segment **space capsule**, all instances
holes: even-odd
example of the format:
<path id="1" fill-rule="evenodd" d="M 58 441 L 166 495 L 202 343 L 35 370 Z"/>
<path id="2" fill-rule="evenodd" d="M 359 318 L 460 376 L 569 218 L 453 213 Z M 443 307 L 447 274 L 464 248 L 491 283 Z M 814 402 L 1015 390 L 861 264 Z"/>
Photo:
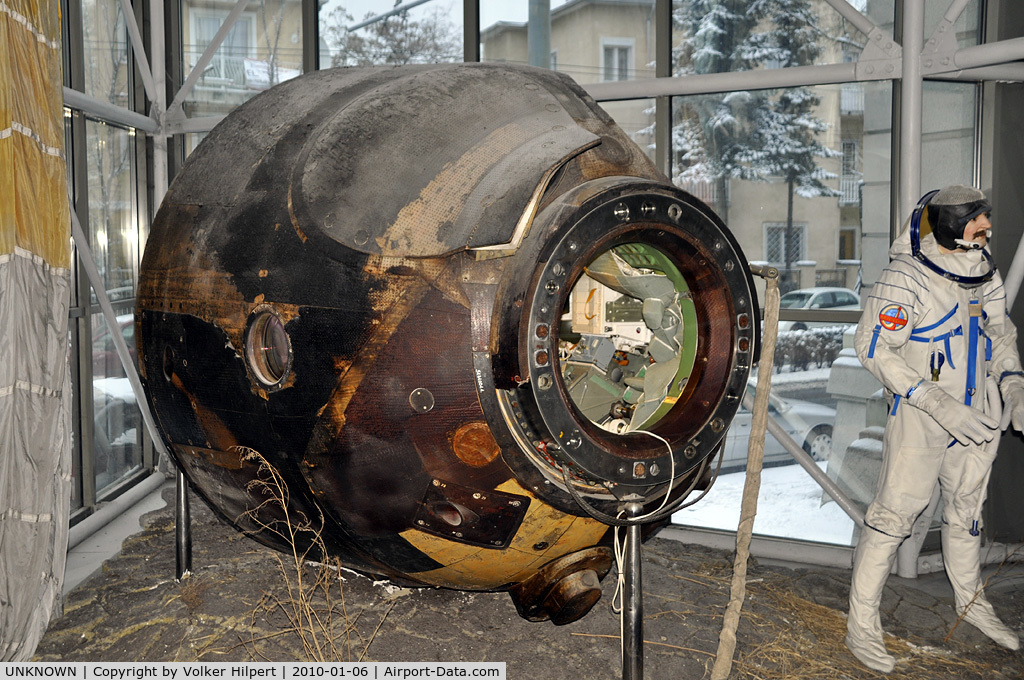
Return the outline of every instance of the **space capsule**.
<path id="1" fill-rule="evenodd" d="M 629 137 L 570 78 L 554 71 L 494 64 L 448 64 L 327 70 L 303 75 L 261 93 L 226 117 L 193 152 L 170 187 L 152 226 L 141 268 L 136 323 L 140 373 L 161 436 L 191 486 L 222 518 L 270 546 L 288 550 L 283 532 L 259 531 L 280 522 L 317 521 L 326 550 L 351 568 L 407 583 L 471 590 L 508 590 L 523 618 L 567 623 L 585 614 L 600 595 L 598 580 L 610 569 L 609 528 L 626 502 L 641 503 L 653 523 L 705 481 L 747 382 L 758 348 L 758 309 L 747 263 L 730 231 L 704 203 L 673 186 Z M 268 504 L 251 488 L 258 471 L 250 452 L 258 452 L 288 486 L 286 504 Z"/>

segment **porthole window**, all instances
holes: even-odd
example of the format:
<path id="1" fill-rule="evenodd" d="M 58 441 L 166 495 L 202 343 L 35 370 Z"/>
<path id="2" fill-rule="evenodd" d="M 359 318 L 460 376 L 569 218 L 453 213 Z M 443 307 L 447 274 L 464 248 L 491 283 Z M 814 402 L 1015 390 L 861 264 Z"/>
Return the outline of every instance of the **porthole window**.
<path id="1" fill-rule="evenodd" d="M 291 366 L 291 347 L 289 337 L 279 316 L 269 308 L 257 309 L 250 318 L 246 339 L 247 364 L 254 377 L 265 387 L 279 387 L 288 376 Z"/>

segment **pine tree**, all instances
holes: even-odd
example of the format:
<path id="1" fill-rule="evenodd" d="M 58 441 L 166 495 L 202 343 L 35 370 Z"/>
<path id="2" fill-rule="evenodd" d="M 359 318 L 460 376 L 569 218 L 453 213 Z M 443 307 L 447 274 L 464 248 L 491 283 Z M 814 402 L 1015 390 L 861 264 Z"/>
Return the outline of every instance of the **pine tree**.
<path id="1" fill-rule="evenodd" d="M 673 133 L 674 164 L 673 181 L 682 186 L 705 183 L 715 186 L 717 198 L 715 208 L 725 220 L 727 211 L 726 188 L 730 178 L 756 179 L 749 164 L 741 161 L 752 135 L 750 108 L 758 95 L 746 91 L 677 98 Z M 681 4 L 673 12 L 674 27 L 685 36 L 674 56 L 676 63 L 676 75 L 719 73 L 750 69 L 754 63 L 742 55 L 742 47 L 749 38 L 757 19 L 746 11 L 747 0 L 695 0 Z"/>
<path id="2" fill-rule="evenodd" d="M 754 132 L 750 148 L 740 157 L 756 169 L 756 175 L 782 177 L 787 185 L 787 213 L 784 252 L 785 270 L 792 270 L 795 253 L 793 215 L 794 194 L 806 198 L 840 195 L 823 181 L 837 176 L 818 165 L 818 159 L 838 157 L 840 153 L 820 143 L 820 135 L 828 129 L 826 123 L 813 115 L 821 99 L 808 87 L 786 88 L 762 100 L 762 105 L 752 112 Z M 753 34 L 740 48 L 743 58 L 784 68 L 813 64 L 821 52 L 817 40 L 824 37 L 817 28 L 818 20 L 807 0 L 752 0 L 749 5 L 750 12 L 770 20 L 765 31 Z"/>
<path id="3" fill-rule="evenodd" d="M 730 179 L 764 181 L 773 176 L 783 176 L 789 191 L 785 256 L 787 270 L 791 268 L 793 256 L 793 194 L 805 197 L 837 195 L 824 181 L 835 176 L 819 166 L 817 160 L 839 154 L 817 141 L 828 126 L 812 114 L 821 100 L 808 88 L 792 88 L 780 91 L 743 91 L 678 99 L 673 137 L 675 151 L 673 181 L 683 186 L 691 182 L 711 182 L 717 187 L 717 211 L 726 220 L 725 188 Z M 676 55 L 677 75 L 747 70 L 756 67 L 787 67 L 813 64 L 820 53 L 818 19 L 807 0 L 696 0 L 684 3 L 674 13 L 675 26 L 686 34 Z"/>

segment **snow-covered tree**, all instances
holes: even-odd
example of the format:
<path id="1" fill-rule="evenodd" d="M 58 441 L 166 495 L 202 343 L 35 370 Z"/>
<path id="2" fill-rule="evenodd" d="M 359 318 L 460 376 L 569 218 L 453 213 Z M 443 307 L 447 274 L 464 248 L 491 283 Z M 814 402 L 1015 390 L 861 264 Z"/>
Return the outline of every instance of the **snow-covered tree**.
<path id="1" fill-rule="evenodd" d="M 726 219 L 726 187 L 729 179 L 764 180 L 781 175 L 787 183 L 790 195 L 787 223 L 787 243 L 792 243 L 792 194 L 804 197 L 836 195 L 823 181 L 835 176 L 819 166 L 817 160 L 838 155 L 818 141 L 828 126 L 813 114 L 820 100 L 809 88 L 792 88 L 780 91 L 746 91 L 678 98 L 673 131 L 673 181 L 684 187 L 691 183 L 709 183 L 717 187 L 717 211 Z M 812 11 L 809 0 L 698 0 L 682 3 L 674 12 L 675 27 L 685 36 L 676 53 L 677 75 L 746 70 L 757 67 L 786 67 L 813 64 L 820 52 L 819 18 Z M 786 267 L 791 267 L 792 251 L 786 247 Z"/>
<path id="2" fill-rule="evenodd" d="M 786 231 L 784 257 L 786 270 L 792 270 L 794 252 L 789 246 L 793 241 L 793 208 L 794 194 L 806 198 L 840 195 L 823 181 L 837 176 L 818 165 L 818 159 L 836 157 L 842 154 L 822 144 L 820 137 L 827 129 L 826 123 L 813 115 L 821 99 L 808 87 L 781 89 L 776 96 L 766 97 L 752 115 L 754 131 L 751 147 L 740 157 L 758 170 L 757 175 L 782 177 L 788 188 Z M 754 34 L 740 47 L 746 59 L 785 68 L 813 64 L 820 53 L 818 40 L 823 37 L 817 27 L 818 19 L 812 10 L 809 0 L 751 0 L 748 10 L 769 20 L 765 30 Z"/>
<path id="3" fill-rule="evenodd" d="M 741 157 L 749 145 L 752 132 L 750 111 L 759 95 L 751 92 L 734 92 L 723 94 L 699 95 L 675 99 L 675 124 L 673 128 L 673 180 L 681 186 L 708 184 L 716 187 L 716 210 L 726 219 L 726 185 L 731 178 L 757 179 L 750 165 L 742 161 Z M 694 0 L 679 4 L 673 12 L 674 26 L 684 37 L 674 54 L 677 75 L 717 73 L 750 69 L 753 63 L 743 55 L 743 47 L 749 38 L 757 19 L 747 11 L 748 0 Z"/>

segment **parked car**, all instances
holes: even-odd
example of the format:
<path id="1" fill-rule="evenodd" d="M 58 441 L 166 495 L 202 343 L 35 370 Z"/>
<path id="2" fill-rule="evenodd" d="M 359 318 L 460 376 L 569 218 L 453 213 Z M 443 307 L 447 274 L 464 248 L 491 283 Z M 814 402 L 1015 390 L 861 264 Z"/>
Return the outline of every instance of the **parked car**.
<path id="1" fill-rule="evenodd" d="M 127 377 L 102 377 L 93 379 L 94 427 L 94 471 L 98 485 L 111 483 L 138 464 L 141 459 L 141 437 L 143 425 L 136 398 Z"/>
<path id="2" fill-rule="evenodd" d="M 780 303 L 780 309 L 802 309 L 841 310 L 856 310 L 861 308 L 859 295 L 850 289 L 834 287 L 814 287 L 791 291 L 781 296 Z M 804 330 L 810 327 L 820 327 L 837 324 L 833 322 L 779 321 L 779 331 Z"/>
<path id="3" fill-rule="evenodd" d="M 769 402 L 769 415 L 782 425 L 787 433 L 809 454 L 817 461 L 827 461 L 832 451 L 832 436 L 836 413 L 835 409 L 821 404 L 795 399 L 786 399 L 770 393 Z M 746 463 L 753 413 L 741 405 L 728 430 L 724 446 L 722 467 L 723 471 L 743 469 Z M 770 433 L 765 433 L 764 462 L 766 466 L 793 463 L 794 459 Z M 752 379 L 746 388 L 753 398 L 756 383 Z"/>
<path id="4" fill-rule="evenodd" d="M 108 324 L 100 323 L 92 341 L 92 351 L 93 373 L 95 378 L 112 377 L 122 377 L 126 376 L 123 366 L 116 352 L 114 341 Z M 136 358 L 136 344 L 134 336 L 134 317 L 131 313 L 116 316 L 119 330 L 126 343 L 130 355 L 134 362 Z"/>

